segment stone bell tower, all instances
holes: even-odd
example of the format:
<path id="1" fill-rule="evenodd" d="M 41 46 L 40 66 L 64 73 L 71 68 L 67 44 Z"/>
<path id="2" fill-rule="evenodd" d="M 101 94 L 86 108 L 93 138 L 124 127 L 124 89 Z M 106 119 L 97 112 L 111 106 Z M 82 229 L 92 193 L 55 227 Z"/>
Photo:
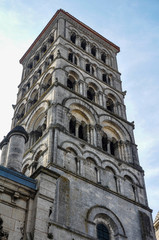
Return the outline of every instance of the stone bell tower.
<path id="1" fill-rule="evenodd" d="M 28 133 L 20 132 L 18 138 L 19 146 L 23 155 L 21 162 L 15 170 L 20 171 L 28 177 L 36 180 L 38 186 L 35 195 L 29 208 L 32 212 L 31 217 L 26 217 L 25 226 L 25 239 L 83 240 L 87 239 L 112 240 L 146 240 L 155 239 L 150 208 L 148 206 L 144 181 L 144 171 L 140 165 L 133 133 L 134 124 L 127 120 L 124 99 L 125 93 L 122 89 L 122 84 L 116 58 L 120 48 L 65 11 L 60 9 L 56 13 L 20 60 L 23 67 L 22 77 L 17 97 L 12 125 L 12 129 L 16 130 L 16 126 L 20 126 Z M 12 151 L 7 138 L 1 144 L 3 155 L 2 165 L 9 168 L 15 162 L 20 162 L 18 157 L 13 157 Z"/>

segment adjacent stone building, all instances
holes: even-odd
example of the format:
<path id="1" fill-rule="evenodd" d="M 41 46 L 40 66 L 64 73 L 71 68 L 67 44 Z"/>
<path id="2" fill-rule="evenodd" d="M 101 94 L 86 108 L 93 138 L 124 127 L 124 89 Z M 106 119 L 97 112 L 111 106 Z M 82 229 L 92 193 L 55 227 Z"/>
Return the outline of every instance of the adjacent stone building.
<path id="1" fill-rule="evenodd" d="M 124 99 L 125 93 L 122 89 L 122 85 L 118 69 L 116 56 L 120 48 L 63 10 L 58 10 L 21 59 L 20 62 L 23 66 L 23 71 L 12 122 L 12 129 L 0 144 L 2 151 L 0 173 L 0 228 L 2 239 L 12 239 L 43 240 L 49 239 L 60 240 L 84 240 L 88 239 L 109 240 L 146 240 L 155 239 L 151 214 L 151 210 L 148 206 L 144 181 L 144 172 L 139 163 L 137 151 L 133 133 L 134 124 L 127 120 Z"/>
<path id="2" fill-rule="evenodd" d="M 154 224 L 155 231 L 156 237 L 157 240 L 159 240 L 159 212 L 158 212 L 155 219 Z"/>

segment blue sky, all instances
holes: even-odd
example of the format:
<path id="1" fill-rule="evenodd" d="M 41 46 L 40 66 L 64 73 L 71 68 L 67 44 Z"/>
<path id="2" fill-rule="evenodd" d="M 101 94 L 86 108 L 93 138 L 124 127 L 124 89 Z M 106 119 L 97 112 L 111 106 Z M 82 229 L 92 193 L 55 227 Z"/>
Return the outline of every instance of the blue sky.
<path id="1" fill-rule="evenodd" d="M 121 52 L 118 55 L 118 61 L 119 71 L 122 73 L 121 78 L 123 82 L 123 90 L 127 91 L 125 102 L 127 109 L 128 121 L 135 121 L 135 138 L 139 153 L 139 157 L 141 165 L 145 171 L 145 178 L 149 203 L 150 206 L 153 210 L 153 218 L 159 209 L 159 126 L 159 51 L 159 1 L 157 0 L 98 0 L 79 0 L 75 1 L 71 0 L 33 0 L 0 0 L 0 64 L 1 72 L 0 105 L 1 112 L 0 123 L 0 140 L 7 134 L 10 129 L 13 112 L 12 106 L 16 101 L 17 87 L 20 82 L 22 69 L 19 60 L 56 11 L 61 8 L 68 12 L 113 42 L 121 48 Z"/>

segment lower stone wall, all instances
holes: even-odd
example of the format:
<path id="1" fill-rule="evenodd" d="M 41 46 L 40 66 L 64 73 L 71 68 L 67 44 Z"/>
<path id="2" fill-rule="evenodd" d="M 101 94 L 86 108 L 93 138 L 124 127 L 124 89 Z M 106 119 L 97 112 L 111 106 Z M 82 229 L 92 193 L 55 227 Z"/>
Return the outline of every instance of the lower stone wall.
<path id="1" fill-rule="evenodd" d="M 28 215 L 28 206 L 30 202 L 30 205 L 33 201 L 34 196 L 36 192 L 36 187 L 35 180 L 26 177 L 22 174 L 17 172 L 0 166 L 0 239 L 16 240 L 20 240 L 24 239 L 25 235 L 26 226 L 26 222 Z"/>

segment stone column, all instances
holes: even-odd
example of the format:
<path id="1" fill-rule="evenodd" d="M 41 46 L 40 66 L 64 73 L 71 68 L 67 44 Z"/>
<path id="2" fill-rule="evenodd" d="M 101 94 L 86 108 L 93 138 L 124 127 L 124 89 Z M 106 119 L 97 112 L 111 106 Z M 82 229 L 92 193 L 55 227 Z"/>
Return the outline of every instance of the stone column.
<path id="1" fill-rule="evenodd" d="M 80 36 L 78 34 L 76 37 L 76 44 L 79 48 L 80 46 Z"/>
<path id="2" fill-rule="evenodd" d="M 124 160 L 127 161 L 127 151 L 126 146 L 124 141 L 123 143 L 123 148 L 124 156 Z"/>
<path id="3" fill-rule="evenodd" d="M 83 84 L 80 80 L 79 82 L 79 92 L 82 96 L 83 94 Z"/>
<path id="4" fill-rule="evenodd" d="M 77 156 L 76 161 L 77 159 L 77 174 L 80 174 L 80 160 Z"/>
<path id="5" fill-rule="evenodd" d="M 108 139 L 107 150 L 109 154 L 111 154 L 110 147 L 110 141 Z"/>
<path id="6" fill-rule="evenodd" d="M 87 93 L 88 87 L 86 83 L 84 81 L 84 94 L 83 92 L 84 97 L 87 97 Z"/>
<path id="7" fill-rule="evenodd" d="M 103 95 L 101 91 L 99 91 L 99 103 L 102 107 L 103 105 Z"/>
<path id="8" fill-rule="evenodd" d="M 80 122 L 76 120 L 76 127 L 75 132 L 75 136 L 78 137 L 78 133 L 79 127 L 81 123 Z"/>
<path id="9" fill-rule="evenodd" d="M 100 170 L 101 169 L 97 168 L 97 183 L 101 183 L 101 175 Z"/>
<path id="10" fill-rule="evenodd" d="M 89 125 L 90 127 L 89 126 L 90 130 L 90 142 L 93 146 L 94 144 L 94 126 L 93 125 Z"/>
<path id="11" fill-rule="evenodd" d="M 121 143 L 119 141 L 118 143 L 118 147 L 119 159 L 122 159 L 121 147 Z"/>
<path id="12" fill-rule="evenodd" d="M 8 139 L 6 136 L 0 144 L 0 149 L 2 150 L 1 154 L 0 165 L 5 167 L 6 166 L 6 162 L 8 149 Z"/>
<path id="13" fill-rule="evenodd" d="M 107 106 L 106 105 L 107 101 L 107 96 L 105 95 L 103 95 L 103 106 L 106 110 Z"/>
<path id="14" fill-rule="evenodd" d="M 28 135 L 24 128 L 20 126 L 18 126 L 11 130 L 7 136 L 9 140 L 8 150 L 7 167 L 9 168 L 20 172 L 22 167 L 22 162 L 25 149 L 25 144 L 28 140 Z"/>
<path id="15" fill-rule="evenodd" d="M 131 143 L 128 141 L 126 142 L 127 146 L 128 158 L 128 162 L 131 162 L 132 164 L 132 152 Z"/>
<path id="16" fill-rule="evenodd" d="M 96 58 L 99 59 L 100 53 L 99 52 L 99 48 L 96 48 Z"/>
<path id="17" fill-rule="evenodd" d="M 90 48 L 90 44 L 91 43 L 87 42 L 86 46 L 86 50 L 89 54 L 91 52 Z"/>
<path id="18" fill-rule="evenodd" d="M 109 65 L 109 55 L 107 53 L 106 58 L 106 64 Z"/>
<path id="19" fill-rule="evenodd" d="M 87 125 L 87 141 L 90 145 L 91 143 L 91 126 L 89 125 Z"/>
<path id="20" fill-rule="evenodd" d="M 124 161 L 125 160 L 125 156 L 123 143 L 122 140 L 120 143 L 121 155 L 122 156 L 121 159 L 122 160 Z"/>
<path id="21" fill-rule="evenodd" d="M 101 133 L 102 127 L 100 125 L 96 124 L 95 126 L 96 132 L 96 139 L 97 147 L 99 148 L 103 147 L 102 146 L 101 142 L 102 144 Z"/>
<path id="22" fill-rule="evenodd" d="M 96 129 L 94 127 L 93 129 L 94 135 L 93 133 L 94 137 L 94 146 L 97 146 L 97 136 Z"/>

